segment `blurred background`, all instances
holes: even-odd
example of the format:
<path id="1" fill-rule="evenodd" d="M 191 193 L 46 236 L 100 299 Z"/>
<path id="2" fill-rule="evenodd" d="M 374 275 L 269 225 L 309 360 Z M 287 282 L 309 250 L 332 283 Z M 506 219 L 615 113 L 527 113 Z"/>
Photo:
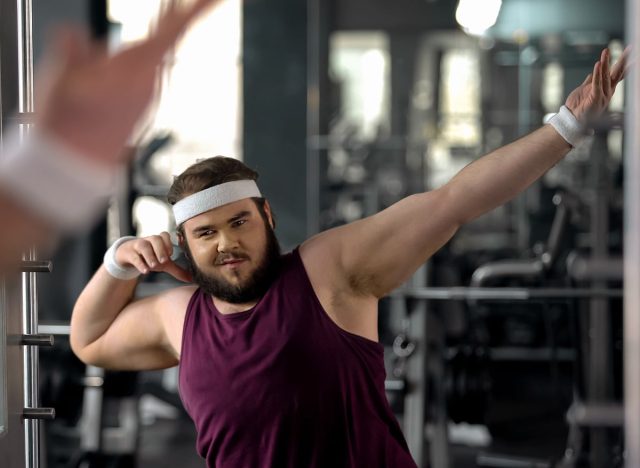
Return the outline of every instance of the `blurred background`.
<path id="1" fill-rule="evenodd" d="M 223 0 L 219 7 L 192 27 L 165 66 L 153 110 L 131 140 L 134 162 L 119 175 L 119 190 L 105 218 L 89 235 L 65 240 L 53 260 L 52 274 L 23 274 L 29 294 L 20 293 L 19 278 L 7 278 L 1 312 L 0 465 L 4 467 L 199 467 L 194 430 L 177 394 L 177 369 L 142 373 L 108 372 L 81 364 L 68 345 L 68 323 L 75 299 L 97 267 L 108 243 L 123 235 L 148 235 L 175 228 L 165 196 L 173 177 L 198 159 L 219 154 L 238 158 L 259 171 L 261 190 L 271 202 L 278 220 L 277 234 L 285 251 L 293 248 L 312 234 L 371 215 L 410 194 L 439 187 L 470 162 L 542 125 L 563 103 L 568 93 L 582 82 L 605 46 L 616 60 L 626 41 L 624 0 Z M 387 391 L 417 465 L 436 468 L 620 467 L 624 465 L 622 325 L 623 169 L 625 82 L 617 90 L 608 113 L 590 137 L 519 198 L 465 226 L 406 285 L 380 303 L 380 339 L 386 349 Z M 21 86 L 25 68 L 44 53 L 52 27 L 69 22 L 82 25 L 114 50 L 143 37 L 172 0 L 0 0 L 1 109 L 3 126 L 29 122 Z M 21 326 L 19 308 L 36 309 L 38 332 L 55 336 L 55 345 L 22 355 L 10 338 Z M 36 394 L 41 407 L 56 409 L 56 419 L 12 432 L 8 422 L 23 392 Z M 143 296 L 177 285 L 167 275 L 147 275 L 137 292 Z"/>

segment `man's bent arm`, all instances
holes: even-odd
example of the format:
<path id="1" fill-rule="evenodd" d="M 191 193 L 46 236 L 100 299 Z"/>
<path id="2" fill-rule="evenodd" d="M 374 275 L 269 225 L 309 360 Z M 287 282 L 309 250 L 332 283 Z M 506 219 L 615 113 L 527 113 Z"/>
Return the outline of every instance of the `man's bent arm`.
<path id="1" fill-rule="evenodd" d="M 183 287 L 132 302 L 137 280 L 120 280 L 112 277 L 102 265 L 93 277 L 76 302 L 71 319 L 71 333 L 70 340 L 73 351 L 83 362 L 110 369 L 131 370 L 140 370 L 163 369 L 174 366 L 178 363 L 178 357 L 167 336 L 167 327 L 174 325 L 167 322 L 168 316 L 167 311 L 177 312 L 185 309 L 184 301 L 175 300 L 181 297 L 188 298 L 191 291 L 186 295 L 182 293 Z"/>
<path id="2" fill-rule="evenodd" d="M 132 302 L 137 280 L 120 280 L 112 277 L 102 265 L 77 300 L 72 314 L 70 344 L 75 354 L 85 363 L 107 368 L 136 370 L 166 368 L 177 364 L 177 358 L 171 352 L 167 342 L 163 324 L 157 306 L 158 296 Z"/>
<path id="3" fill-rule="evenodd" d="M 71 326 L 70 343 L 73 350 L 83 361 L 92 361 L 91 346 L 104 335 L 120 313 L 132 300 L 137 285 L 138 279 L 120 280 L 110 275 L 102 265 L 81 293 L 75 304 L 71 319 Z"/>
<path id="4" fill-rule="evenodd" d="M 73 351 L 86 363 L 114 369 L 154 369 L 171 367 L 179 362 L 177 344 L 170 341 L 169 330 L 181 330 L 181 317 L 195 287 L 176 288 L 138 300 L 132 301 L 138 279 L 120 279 L 113 276 L 132 277 L 127 273 L 147 273 L 151 271 L 163 271 L 187 283 L 191 277 L 170 259 L 172 252 L 171 241 L 168 232 L 159 235 L 127 240 L 115 244 L 105 258 L 108 268 L 101 266 L 78 298 L 72 315 L 70 340 Z M 113 261 L 118 267 L 119 273 L 113 271 Z"/>

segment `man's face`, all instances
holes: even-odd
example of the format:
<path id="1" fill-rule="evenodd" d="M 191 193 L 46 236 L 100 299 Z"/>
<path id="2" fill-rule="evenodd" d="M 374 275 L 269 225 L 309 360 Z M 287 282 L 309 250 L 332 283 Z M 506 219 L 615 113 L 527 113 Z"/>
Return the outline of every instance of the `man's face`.
<path id="1" fill-rule="evenodd" d="M 278 269 L 280 257 L 280 249 L 273 230 L 269 206 L 265 205 L 266 220 L 252 199 L 244 199 L 209 211 L 188 220 L 183 224 L 185 239 L 184 248 L 195 281 L 206 292 L 226 302 L 242 304 L 251 302 L 260 298 L 269 287 Z"/>

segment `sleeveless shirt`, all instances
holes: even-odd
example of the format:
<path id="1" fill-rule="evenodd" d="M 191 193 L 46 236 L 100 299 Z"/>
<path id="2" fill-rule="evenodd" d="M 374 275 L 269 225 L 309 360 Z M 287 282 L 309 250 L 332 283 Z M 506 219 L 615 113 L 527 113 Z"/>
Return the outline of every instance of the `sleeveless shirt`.
<path id="1" fill-rule="evenodd" d="M 270 288 L 252 309 L 234 314 L 222 314 L 215 308 L 211 296 L 198 289 L 190 300 L 185 317 L 179 375 L 180 394 L 185 407 L 195 424 L 197 432 L 197 451 L 206 461 L 208 467 L 233 468 L 279 467 L 302 468 L 378 467 L 391 468 L 415 467 L 399 425 L 390 408 L 384 390 L 385 370 L 383 360 L 383 345 L 343 330 L 324 311 L 315 294 L 297 249 L 282 257 L 282 268 Z"/>

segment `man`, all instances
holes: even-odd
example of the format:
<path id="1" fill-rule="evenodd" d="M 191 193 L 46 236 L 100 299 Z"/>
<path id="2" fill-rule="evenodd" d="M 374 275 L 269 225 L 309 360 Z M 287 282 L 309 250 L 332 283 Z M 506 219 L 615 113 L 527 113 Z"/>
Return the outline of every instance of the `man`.
<path id="1" fill-rule="evenodd" d="M 604 50 L 590 77 L 570 95 L 556 120 L 520 140 L 495 151 L 466 167 L 442 188 L 409 197 L 371 217 L 313 236 L 291 254 L 280 256 L 273 232 L 274 222 L 270 206 L 261 196 L 255 181 L 257 174 L 241 163 L 227 158 L 210 158 L 192 166 L 175 180 L 168 197 L 175 214 L 179 240 L 191 267 L 187 273 L 171 261 L 172 248 L 168 232 L 142 239 L 122 238 L 105 254 L 105 262 L 79 297 L 71 320 L 71 346 L 84 362 L 113 369 L 158 369 L 180 364 L 180 394 L 198 429 L 198 451 L 210 467 L 415 467 L 384 394 L 383 348 L 377 343 L 377 301 L 405 281 L 413 272 L 450 239 L 458 227 L 517 195 L 566 155 L 582 134 L 585 123 L 601 114 L 624 75 L 628 51 L 610 71 L 608 50 Z M 162 270 L 185 282 L 197 282 L 133 302 L 137 275 Z"/>
<path id="2" fill-rule="evenodd" d="M 34 245 L 51 247 L 53 234 L 75 232 L 86 228 L 105 207 L 107 197 L 112 193 L 112 173 L 125 156 L 124 147 L 134 127 L 150 103 L 163 59 L 188 26 L 217 0 L 198 0 L 185 7 L 174 7 L 161 17 L 157 27 L 147 39 L 114 55 L 108 55 L 103 44 L 94 44 L 76 30 L 61 30 L 55 38 L 54 45 L 41 67 L 36 88 L 35 130 L 21 143 L 17 128 L 5 135 L 0 160 L 0 217 L 8 228 L 0 231 L 0 274 L 15 266 L 26 249 Z"/>

